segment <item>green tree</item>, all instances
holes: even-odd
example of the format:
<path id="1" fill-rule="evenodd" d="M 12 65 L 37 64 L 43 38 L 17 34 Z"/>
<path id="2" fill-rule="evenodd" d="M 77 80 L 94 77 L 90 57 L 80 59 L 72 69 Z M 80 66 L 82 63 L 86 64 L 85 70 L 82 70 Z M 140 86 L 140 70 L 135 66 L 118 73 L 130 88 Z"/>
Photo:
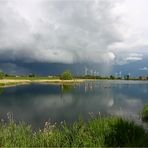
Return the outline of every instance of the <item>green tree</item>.
<path id="1" fill-rule="evenodd" d="M 111 74 L 110 79 L 114 79 L 116 78 L 112 75 Z"/>
<path id="2" fill-rule="evenodd" d="M 5 73 L 1 71 L 0 72 L 0 79 L 3 79 L 5 75 Z"/>
<path id="3" fill-rule="evenodd" d="M 36 75 L 34 74 L 30 74 L 27 76 L 32 77 L 36 77 Z"/>
<path id="4" fill-rule="evenodd" d="M 60 79 L 63 80 L 72 80 L 73 78 L 73 77 L 70 71 L 66 70 L 68 71 L 64 71 L 60 76 Z"/>

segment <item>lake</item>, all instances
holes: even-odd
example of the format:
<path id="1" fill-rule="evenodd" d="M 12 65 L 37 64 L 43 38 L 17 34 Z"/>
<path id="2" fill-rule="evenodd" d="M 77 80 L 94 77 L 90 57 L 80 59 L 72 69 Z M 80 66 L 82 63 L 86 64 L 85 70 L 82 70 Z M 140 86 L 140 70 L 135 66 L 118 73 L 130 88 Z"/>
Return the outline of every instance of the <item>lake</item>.
<path id="1" fill-rule="evenodd" d="M 73 86 L 69 86 L 65 85 L 64 86 L 44 84 L 37 84 L 25 85 L 1 89 L 0 87 L 0 118 L 6 119 L 7 113 L 9 112 L 13 113 L 13 115 L 16 121 L 20 121 L 22 120 L 36 128 L 40 128 L 44 127 L 44 123 L 47 121 L 52 122 L 58 122 L 65 121 L 71 123 L 81 117 L 86 120 L 90 117 L 89 113 L 97 114 L 106 115 L 104 116 L 117 115 L 136 120 L 140 119 L 138 115 L 140 110 L 142 109 L 145 104 L 148 104 L 148 82 L 144 81 L 131 81 L 113 80 L 115 81 L 107 80 L 96 81 L 89 81 L 81 84 L 77 84 Z"/>

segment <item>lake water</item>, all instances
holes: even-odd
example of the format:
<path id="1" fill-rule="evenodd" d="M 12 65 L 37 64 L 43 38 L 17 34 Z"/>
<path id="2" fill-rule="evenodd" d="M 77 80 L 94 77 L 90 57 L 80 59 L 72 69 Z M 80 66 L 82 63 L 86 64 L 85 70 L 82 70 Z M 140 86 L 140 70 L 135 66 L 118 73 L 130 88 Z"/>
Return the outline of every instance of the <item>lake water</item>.
<path id="1" fill-rule="evenodd" d="M 140 110 L 143 108 L 144 104 L 148 104 L 148 82 L 140 81 L 105 81 L 101 81 L 85 82 L 85 83 L 72 86 L 63 86 L 44 84 L 36 84 L 26 85 L 1 89 L 0 90 L 0 117 L 6 120 L 6 114 L 9 112 L 13 113 L 14 118 L 18 121 L 22 120 L 36 128 L 43 128 L 45 121 L 55 122 L 68 121 L 66 122 L 71 123 L 76 120 L 80 116 L 87 120 L 89 117 L 89 113 L 93 112 L 94 114 L 109 115 L 118 115 L 137 120 L 139 117 L 138 115 Z"/>

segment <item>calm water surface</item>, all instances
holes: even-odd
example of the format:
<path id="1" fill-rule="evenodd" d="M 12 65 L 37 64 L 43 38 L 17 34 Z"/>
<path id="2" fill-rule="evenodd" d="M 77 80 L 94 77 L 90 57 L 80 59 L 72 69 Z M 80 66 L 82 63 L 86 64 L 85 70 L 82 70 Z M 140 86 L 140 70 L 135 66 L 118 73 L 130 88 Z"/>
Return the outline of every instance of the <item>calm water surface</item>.
<path id="1" fill-rule="evenodd" d="M 86 82 L 82 84 L 78 84 L 74 86 L 63 86 L 44 84 L 36 84 L 20 86 L 2 89 L 0 89 L 0 117 L 5 119 L 8 112 L 13 113 L 14 118 L 18 121 L 22 120 L 30 124 L 34 127 L 38 128 L 38 127 L 42 128 L 45 121 L 56 122 L 67 121 L 69 124 L 76 120 L 80 116 L 84 118 L 84 119 L 88 119 L 90 111 L 95 114 L 110 115 L 110 114 L 122 116 L 129 118 L 138 119 L 138 114 L 144 105 L 144 104 L 148 104 L 148 82 L 136 81 L 96 81 L 94 82 Z"/>

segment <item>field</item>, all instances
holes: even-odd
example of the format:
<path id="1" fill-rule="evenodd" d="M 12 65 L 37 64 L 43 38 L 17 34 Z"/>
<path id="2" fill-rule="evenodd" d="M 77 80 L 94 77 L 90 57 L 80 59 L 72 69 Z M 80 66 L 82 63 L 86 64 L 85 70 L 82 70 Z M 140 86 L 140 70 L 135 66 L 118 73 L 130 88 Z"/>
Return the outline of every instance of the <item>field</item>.
<path id="1" fill-rule="evenodd" d="M 85 81 L 83 79 L 79 79 L 65 80 L 60 80 L 59 77 L 7 77 L 5 78 L 0 80 L 0 87 L 7 87 L 19 85 L 25 84 L 38 83 L 42 83 L 57 84 L 68 84 L 81 83 Z"/>

